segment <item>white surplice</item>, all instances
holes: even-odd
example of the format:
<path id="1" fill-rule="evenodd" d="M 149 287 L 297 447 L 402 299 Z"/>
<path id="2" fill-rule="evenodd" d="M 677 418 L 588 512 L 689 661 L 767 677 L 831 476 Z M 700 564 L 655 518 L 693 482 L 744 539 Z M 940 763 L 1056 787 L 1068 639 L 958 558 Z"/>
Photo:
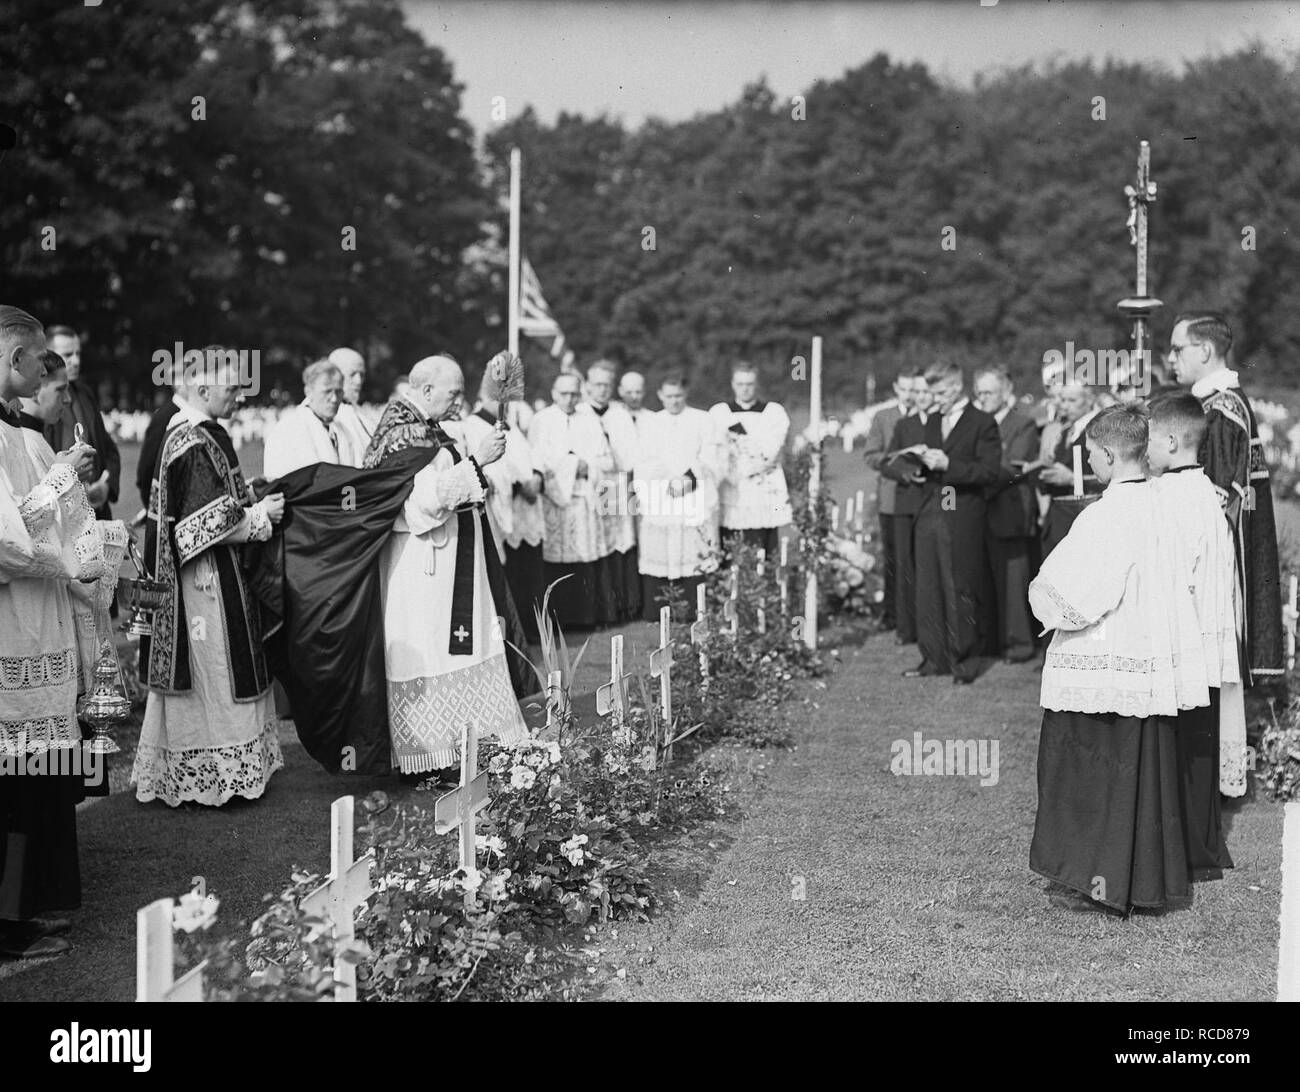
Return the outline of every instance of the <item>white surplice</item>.
<path id="1" fill-rule="evenodd" d="M 1179 619 L 1195 618 L 1191 589 L 1177 578 L 1167 541 L 1162 540 L 1158 514 L 1147 482 L 1114 482 L 1076 518 L 1067 535 L 1045 560 L 1029 589 L 1030 607 L 1046 629 L 1055 629 L 1043 668 L 1040 701 L 1045 709 L 1086 713 L 1115 713 L 1124 717 L 1176 716 L 1180 708 L 1180 680 L 1176 677 L 1175 646 L 1180 630 Z M 1208 691 L 1197 704 L 1208 704 Z"/>
<path id="2" fill-rule="evenodd" d="M 65 749 L 80 745 L 81 737 L 76 717 L 80 654 L 69 583 L 74 579 L 103 576 L 103 544 L 84 490 L 71 465 L 41 465 L 30 453 L 28 431 L 0 420 L 0 751 L 11 754 Z"/>
<path id="3" fill-rule="evenodd" d="M 270 482 L 303 467 L 320 463 L 339 464 L 340 458 L 341 432 L 320 419 L 305 402 L 285 410 L 268 431 L 265 441 L 263 475 Z"/>
<path id="4" fill-rule="evenodd" d="M 486 506 L 499 558 L 505 561 L 505 547 L 517 548 L 522 541 L 532 545 L 541 545 L 543 530 L 543 521 L 540 497 L 531 502 L 521 494 L 516 493 L 515 486 L 530 481 L 533 475 L 533 456 L 526 437 L 516 427 L 505 429 L 506 448 L 502 458 L 482 469 L 491 487 Z M 495 430 L 495 417 L 489 422 L 476 411 L 462 421 L 443 423 L 458 426 L 467 451 L 474 451 L 483 438 Z"/>
<path id="5" fill-rule="evenodd" d="M 582 563 L 596 561 L 614 551 L 606 536 L 597 484 L 615 474 L 616 461 L 611 446 L 594 413 L 567 413 L 554 404 L 537 412 L 532 422 L 528 437 L 536 467 L 543 473 L 545 482 L 543 505 L 544 530 L 543 555 L 545 561 L 556 563 Z M 586 476 L 578 477 L 578 460 L 586 462 Z"/>
<path id="6" fill-rule="evenodd" d="M 634 482 L 639 514 L 639 569 L 642 574 L 672 580 L 698 575 L 716 568 L 715 552 L 719 543 L 719 482 L 724 466 L 724 448 L 715 420 L 705 411 L 686 407 L 678 415 L 659 410 L 644 420 Z M 675 498 L 669 493 L 671 482 L 689 481 L 688 470 L 694 478 L 694 488 Z"/>
<path id="7" fill-rule="evenodd" d="M 726 445 L 725 474 L 720 484 L 721 526 L 731 530 L 762 529 L 785 526 L 791 522 L 792 516 L 787 487 L 781 461 L 790 423 L 786 410 L 777 402 L 755 403 L 753 408 L 743 410 L 738 404 L 723 402 L 714 405 L 709 411 Z M 735 424 L 745 429 L 743 434 L 731 430 Z"/>
<path id="8" fill-rule="evenodd" d="M 623 554 L 637 545 L 635 509 L 630 502 L 630 477 L 633 472 L 639 449 L 639 434 L 634 419 L 624 405 L 610 402 L 602 414 L 591 405 L 584 403 L 575 412 L 588 414 L 596 419 L 607 438 L 613 457 L 613 469 L 596 483 L 603 517 L 605 539 L 610 549 Z"/>
<path id="9" fill-rule="evenodd" d="M 359 406 L 344 402 L 340 406 L 333 424 L 333 432 L 338 442 L 338 456 L 336 461 L 342 465 L 360 468 L 363 464 L 363 460 L 374 430 L 365 418 Z"/>
<path id="10" fill-rule="evenodd" d="M 1242 796 L 1246 787 L 1247 746 L 1244 698 L 1238 650 L 1238 619 L 1242 606 L 1236 579 L 1234 548 L 1230 528 L 1223 517 L 1218 492 L 1199 465 L 1166 473 L 1150 482 L 1158 507 L 1160 524 L 1174 528 L 1185 547 L 1198 624 L 1195 636 L 1200 639 L 1208 686 L 1220 689 L 1219 710 L 1220 746 L 1220 789 L 1225 795 Z"/>
<path id="11" fill-rule="evenodd" d="M 454 579 L 460 530 L 457 509 L 483 503 L 486 495 L 474 466 L 466 457 L 457 462 L 445 447 L 415 476 L 414 487 L 383 551 L 382 588 L 389 718 L 395 764 L 405 773 L 421 773 L 454 765 L 458 760 L 461 728 L 472 721 L 479 739 L 493 738 L 507 744 L 523 738 L 528 733 L 509 679 L 504 640 L 489 586 L 479 512 L 473 508 L 473 605 L 471 630 L 460 634 L 469 654 L 451 654 Z M 457 439 L 457 422 L 445 422 L 448 434 Z"/>

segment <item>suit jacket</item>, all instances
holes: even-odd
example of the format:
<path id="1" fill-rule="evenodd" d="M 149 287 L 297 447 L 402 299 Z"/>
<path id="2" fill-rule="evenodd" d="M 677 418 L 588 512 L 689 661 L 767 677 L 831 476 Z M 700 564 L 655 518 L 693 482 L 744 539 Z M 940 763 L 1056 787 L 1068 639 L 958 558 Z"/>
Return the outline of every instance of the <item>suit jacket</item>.
<path id="1" fill-rule="evenodd" d="M 990 536 L 997 538 L 1031 537 L 1037 534 L 1037 505 L 1034 483 L 1028 479 L 1015 480 L 1021 473 L 1012 463 L 1034 461 L 1038 457 L 1040 440 L 1037 426 L 1031 417 L 1018 407 L 1012 407 L 999 425 L 1002 448 L 1002 463 L 997 481 L 987 494 L 987 519 Z"/>
<path id="2" fill-rule="evenodd" d="M 866 437 L 864 457 L 868 466 L 879 474 L 886 457 L 893 448 L 892 439 L 897 425 L 903 416 L 899 407 L 895 405 L 879 409 L 872 417 Z M 880 474 L 877 487 L 877 507 L 880 514 L 891 515 L 895 512 L 897 481 Z"/>
<path id="3" fill-rule="evenodd" d="M 926 473 L 918 515 L 937 509 L 953 524 L 958 543 L 967 539 L 983 541 L 985 514 L 984 492 L 997 481 L 1002 466 L 1002 447 L 998 425 L 993 416 L 968 404 L 946 438 L 937 444 L 932 441 L 941 437 L 941 414 L 932 413 L 927 424 L 929 446 L 940 446 L 950 460 L 946 471 Z M 945 505 L 945 497 L 953 498 Z"/>
<path id="4" fill-rule="evenodd" d="M 119 499 L 120 455 L 103 419 L 94 393 L 87 382 L 79 380 L 69 383 L 70 404 L 65 407 L 60 420 L 46 427 L 45 438 L 56 452 L 66 450 L 75 441 L 75 423 L 83 424 L 86 442 L 95 447 L 95 452 L 91 482 L 96 481 L 104 470 L 108 470 L 107 487 L 107 501 L 94 512 L 98 519 L 111 519 L 110 505 Z"/>
<path id="5" fill-rule="evenodd" d="M 881 459 L 880 470 L 883 480 L 895 481 L 894 514 L 899 515 L 914 516 L 919 511 L 924 493 L 922 485 L 899 479 L 913 472 L 908 465 Z M 894 428 L 889 451 L 897 451 L 915 444 L 927 442 L 927 425 L 918 413 L 899 419 Z M 939 423 L 933 415 L 927 420 L 934 420 L 936 429 Z"/>

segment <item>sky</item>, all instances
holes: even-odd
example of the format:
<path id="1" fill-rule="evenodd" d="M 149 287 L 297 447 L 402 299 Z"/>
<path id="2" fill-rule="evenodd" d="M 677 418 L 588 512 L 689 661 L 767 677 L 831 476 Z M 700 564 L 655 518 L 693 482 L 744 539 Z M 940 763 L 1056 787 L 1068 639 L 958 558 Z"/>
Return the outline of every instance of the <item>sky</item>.
<path id="1" fill-rule="evenodd" d="M 529 104 L 547 124 L 561 111 L 593 116 L 603 113 L 633 126 L 652 116 L 675 122 L 735 101 L 745 85 L 764 74 L 778 98 L 800 93 L 819 78 L 834 79 L 883 50 L 895 61 L 921 61 L 940 79 L 967 86 L 976 73 L 1032 62 L 1092 58 L 1163 63 L 1178 71 L 1186 61 L 1231 52 L 1255 40 L 1277 56 L 1300 52 L 1300 2 L 1229 0 L 1210 2 L 1065 2 L 1053 0 L 955 0 L 900 3 L 777 3 L 551 2 L 516 0 L 405 0 L 408 22 L 450 57 L 458 81 L 464 84 L 463 111 L 479 133 L 493 125 L 493 98 L 503 96 L 506 116 L 513 117 Z"/>

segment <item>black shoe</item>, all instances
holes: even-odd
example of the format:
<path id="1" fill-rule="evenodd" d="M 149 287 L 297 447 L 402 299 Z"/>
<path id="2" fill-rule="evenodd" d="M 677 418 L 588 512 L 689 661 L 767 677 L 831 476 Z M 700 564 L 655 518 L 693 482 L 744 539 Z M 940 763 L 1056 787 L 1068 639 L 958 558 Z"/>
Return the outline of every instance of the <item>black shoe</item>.
<path id="1" fill-rule="evenodd" d="M 23 939 L 19 936 L 7 935 L 0 938 L 0 955 L 19 960 L 43 958 L 68 953 L 71 949 L 71 945 L 65 938 L 49 936 L 38 936 L 33 939 Z"/>
<path id="2" fill-rule="evenodd" d="M 28 923 L 32 929 L 35 936 L 54 936 L 69 932 L 71 928 L 71 922 L 68 918 L 57 917 L 53 918 L 34 918 Z"/>

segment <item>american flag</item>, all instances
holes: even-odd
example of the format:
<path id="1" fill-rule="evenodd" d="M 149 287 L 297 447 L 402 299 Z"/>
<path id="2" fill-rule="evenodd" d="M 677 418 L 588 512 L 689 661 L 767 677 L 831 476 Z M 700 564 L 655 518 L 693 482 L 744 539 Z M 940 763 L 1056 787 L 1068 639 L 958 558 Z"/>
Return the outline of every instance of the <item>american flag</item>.
<path id="1" fill-rule="evenodd" d="M 549 337 L 553 338 L 550 355 L 561 359 L 561 371 L 572 371 L 575 358 L 574 353 L 566 348 L 566 340 L 542 293 L 540 283 L 535 271 L 526 257 L 520 257 L 520 300 L 519 331 L 526 336 L 542 338 Z"/>

